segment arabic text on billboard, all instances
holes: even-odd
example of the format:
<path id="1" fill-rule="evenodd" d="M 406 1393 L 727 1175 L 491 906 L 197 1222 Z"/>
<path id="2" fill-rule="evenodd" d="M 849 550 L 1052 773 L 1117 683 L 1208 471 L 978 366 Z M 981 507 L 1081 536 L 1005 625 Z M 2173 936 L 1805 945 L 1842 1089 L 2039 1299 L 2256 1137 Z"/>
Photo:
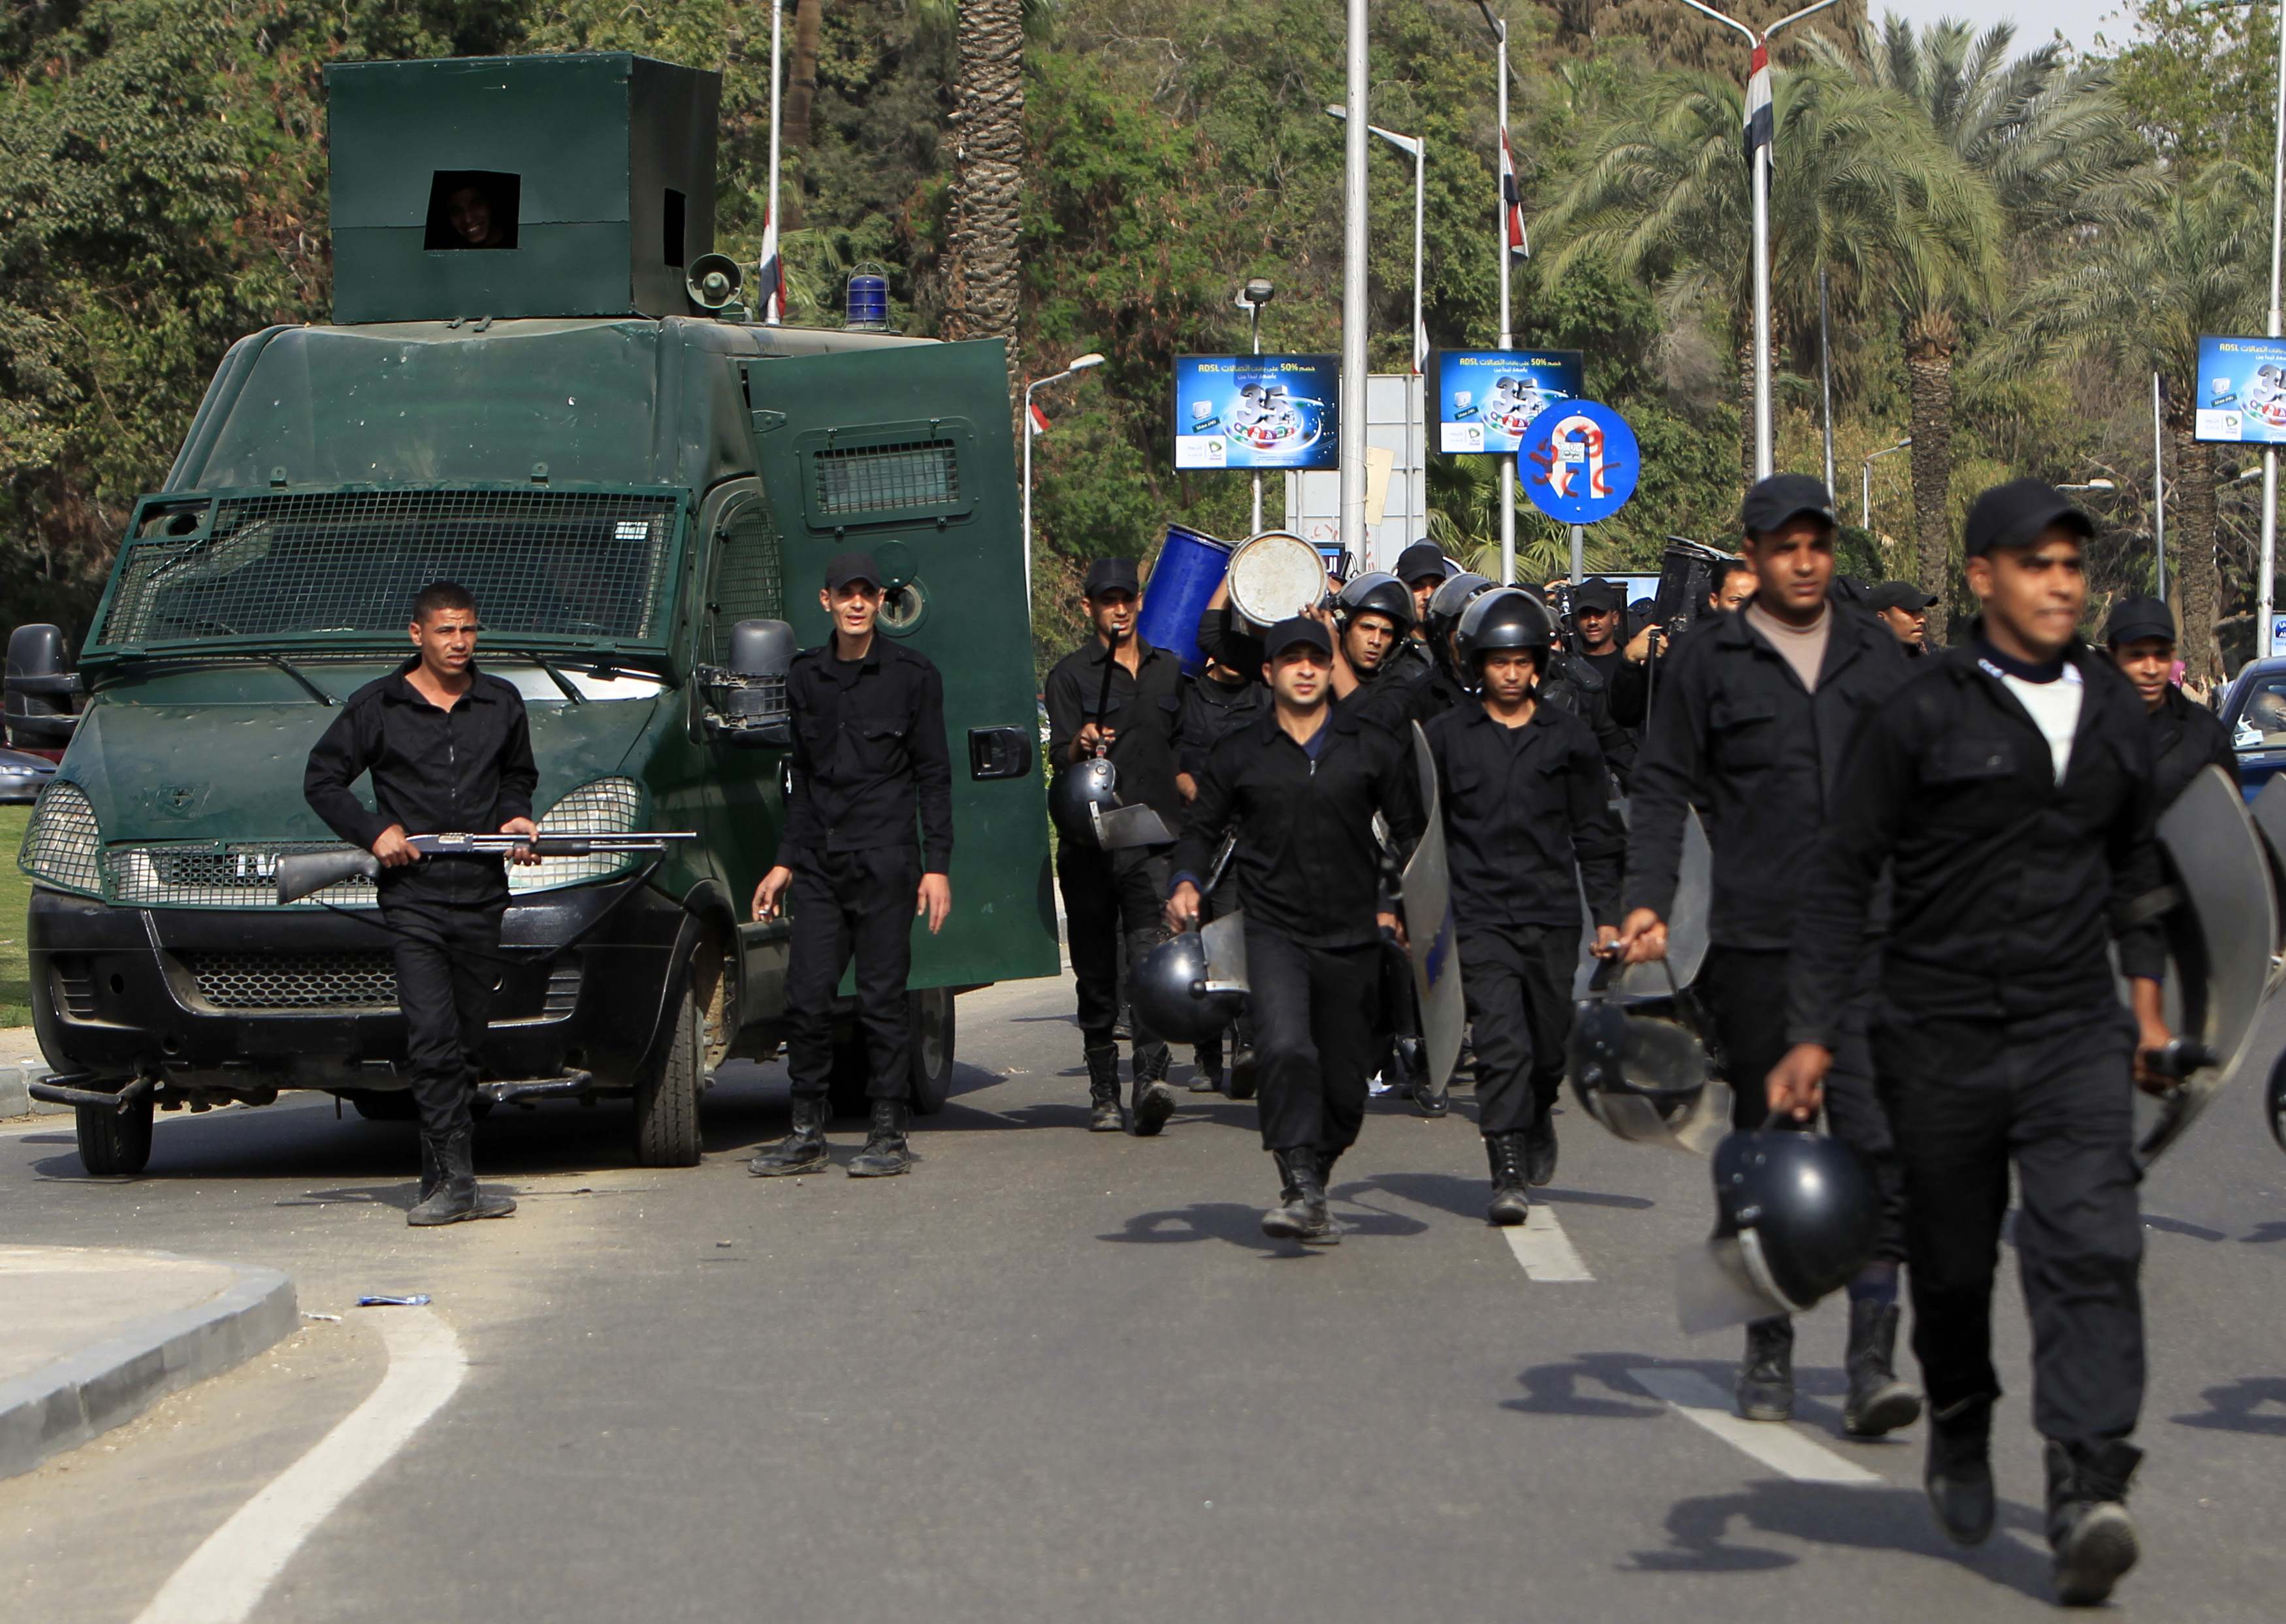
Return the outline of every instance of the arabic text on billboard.
<path id="1" fill-rule="evenodd" d="M 2203 336 L 2199 340 L 2194 436 L 2199 441 L 2239 444 L 2286 443 L 2286 338 Z"/>
<path id="2" fill-rule="evenodd" d="M 1533 419 L 1557 400 L 1577 398 L 1582 394 L 1582 353 L 1576 351 L 1438 351 L 1432 362 L 1438 450 L 1447 454 L 1513 454 L 1522 448 Z"/>
<path id="3" fill-rule="evenodd" d="M 1177 356 L 1173 372 L 1173 430 L 1176 468 L 1179 469 L 1327 469 L 1337 467 L 1339 371 L 1335 355 Z"/>

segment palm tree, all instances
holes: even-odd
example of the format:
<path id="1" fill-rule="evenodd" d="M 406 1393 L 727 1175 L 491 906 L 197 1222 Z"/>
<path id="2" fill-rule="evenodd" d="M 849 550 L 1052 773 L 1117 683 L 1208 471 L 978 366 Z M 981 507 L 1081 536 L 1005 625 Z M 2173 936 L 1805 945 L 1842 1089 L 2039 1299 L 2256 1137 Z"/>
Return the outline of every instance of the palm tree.
<path id="1" fill-rule="evenodd" d="M 951 195 L 951 284 L 944 327 L 948 338 L 1001 337 L 1008 341 L 1013 384 L 1020 285 L 1019 213 L 1022 185 L 1025 12 L 1024 0 L 958 0 L 958 72 L 955 87 L 956 167 Z"/>
<path id="2" fill-rule="evenodd" d="M 2220 589 L 2216 556 L 2216 494 L 2212 449 L 2194 438 L 2197 343 L 2201 334 L 2254 331 L 2265 311 L 2268 194 L 2267 179 L 2235 162 L 2217 161 L 2178 193 L 2122 228 L 2093 232 L 2054 274 L 2032 288 L 2012 314 L 2009 343 L 1994 365 L 2022 371 L 2050 354 L 2100 358 L 2138 383 L 2156 371 L 2167 383 L 2166 425 L 2173 443 L 2176 469 L 2169 517 L 2177 558 L 2187 667 L 2201 681 L 2218 681 L 2223 674 L 2215 630 Z"/>
<path id="3" fill-rule="evenodd" d="M 797 150 L 810 145 L 812 113 L 815 102 L 823 0 L 796 0 L 792 62 L 786 87 L 784 134 L 787 146 Z"/>
<path id="4" fill-rule="evenodd" d="M 2116 227 L 2154 197 L 2152 175 L 2127 112 L 2114 93 L 2108 64 L 2074 67 L 2053 42 L 2009 60 L 2014 27 L 2003 21 L 1976 36 L 1966 22 L 1945 20 L 1919 29 L 1893 12 L 1880 28 L 1861 19 L 1848 51 L 1819 34 L 1809 35 L 1809 49 L 1826 67 L 1899 98 L 1951 155 L 1988 189 L 1999 217 L 1961 222 L 1974 239 L 1932 257 L 1924 240 L 1902 240 L 1888 263 L 1888 289 L 1898 311 L 1908 377 L 1919 585 L 1942 595 L 1952 586 L 1950 492 L 1954 366 L 1967 332 L 2001 275 L 2003 241 L 2024 245 L 2031 254 L 2083 227 Z"/>

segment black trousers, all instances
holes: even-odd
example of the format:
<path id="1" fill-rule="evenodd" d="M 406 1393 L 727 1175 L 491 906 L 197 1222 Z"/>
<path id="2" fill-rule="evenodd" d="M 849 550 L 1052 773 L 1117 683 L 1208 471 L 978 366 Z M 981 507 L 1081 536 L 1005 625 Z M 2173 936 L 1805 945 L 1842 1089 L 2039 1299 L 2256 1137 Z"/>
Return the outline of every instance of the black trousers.
<path id="1" fill-rule="evenodd" d="M 1566 1049 L 1573 1016 L 1572 984 L 1580 950 L 1580 927 L 1518 926 L 1460 929 L 1458 942 L 1462 986 L 1474 1046 L 1479 1131 L 1486 1135 L 1522 1131 L 1557 1099 L 1565 1070 Z"/>
<path id="2" fill-rule="evenodd" d="M 469 1103 L 479 1077 L 479 1061 L 495 990 L 501 980 L 501 937 L 505 898 L 494 903 L 476 905 L 416 902 L 382 904 L 382 919 L 391 936 L 399 1004 L 404 1014 L 412 1088 L 423 1136 L 437 1139 L 471 1126 Z"/>
<path id="3" fill-rule="evenodd" d="M 1881 1092 L 1889 1108 L 1907 1181 L 1914 1348 L 1934 1409 L 2001 1391 L 1990 1359 L 1990 1307 L 2013 1161 L 2020 1198 L 2013 1237 L 2033 1337 L 2034 1424 L 2049 1439 L 2092 1445 L 2127 1436 L 2137 1423 L 2146 1375 L 2139 1273 L 2143 1243 L 2132 1150 L 2132 1019 L 2115 1003 L 2026 1022 L 1936 1021 L 1884 1007 L 1874 1022 Z"/>
<path id="4" fill-rule="evenodd" d="M 1364 1115 L 1370 1045 L 1374 1030 L 1383 949 L 1378 942 L 1336 950 L 1306 945 L 1249 923 L 1246 930 L 1248 979 L 1259 1089 L 1259 1123 L 1265 1149 L 1274 1151 L 1310 1148 L 1336 1155 L 1355 1143 Z"/>
<path id="5" fill-rule="evenodd" d="M 1785 1021 L 1788 953 L 1740 949 L 1710 948 L 1694 987 L 1714 1025 L 1733 1092 L 1733 1128 L 1743 1131 L 1793 1124 L 1790 1121 L 1770 1125 L 1766 1078 L 1786 1052 Z M 1875 1084 L 1865 1002 L 1861 1000 L 1844 1013 L 1833 1062 L 1824 1084 L 1828 1130 L 1856 1152 L 1872 1175 L 1880 1201 L 1880 1224 L 1873 1261 L 1900 1263 L 1906 1259 L 1906 1180 L 1887 1114 Z"/>
<path id="6" fill-rule="evenodd" d="M 855 958 L 855 988 L 869 1064 L 869 1098 L 904 1100 L 910 1092 L 908 982 L 920 862 L 917 848 L 907 845 L 822 855 L 795 869 L 789 890 L 791 934 L 786 986 L 786 1048 L 791 1092 L 795 1098 L 819 1099 L 827 1096 L 832 1065 L 832 1004 L 844 972 Z"/>
<path id="7" fill-rule="evenodd" d="M 1077 1018 L 1086 1046 L 1110 1045 L 1119 1009 L 1120 957 L 1123 934 L 1128 963 L 1134 964 L 1168 937 L 1163 911 L 1170 875 L 1166 851 L 1135 847 L 1109 853 L 1068 837 L 1059 842 L 1056 866 L 1067 918 L 1068 947 L 1077 987 Z M 1133 1049 L 1139 1076 L 1155 1060 L 1162 1075 L 1166 1048 L 1130 1009 Z"/>

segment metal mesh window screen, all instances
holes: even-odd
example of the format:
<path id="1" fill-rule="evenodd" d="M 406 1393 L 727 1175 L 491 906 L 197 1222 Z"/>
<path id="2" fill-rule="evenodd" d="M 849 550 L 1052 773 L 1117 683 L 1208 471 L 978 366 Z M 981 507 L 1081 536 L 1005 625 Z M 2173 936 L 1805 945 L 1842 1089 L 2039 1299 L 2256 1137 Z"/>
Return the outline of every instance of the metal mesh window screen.
<path id="1" fill-rule="evenodd" d="M 494 637 L 537 634 L 643 641 L 663 635 L 677 497 L 589 492 L 443 490 L 303 493 L 218 498 L 208 535 L 130 541 L 109 603 L 89 641 L 102 647 L 197 639 L 332 633 L 401 634 L 414 594 L 431 580 L 455 579 L 474 593 L 486 631 Z"/>
<path id="2" fill-rule="evenodd" d="M 55 885 L 89 893 L 99 892 L 101 881 L 99 868 L 100 840 L 98 820 L 85 792 L 67 780 L 57 779 L 43 791 L 27 829 L 19 855 L 22 869 Z"/>
<path id="3" fill-rule="evenodd" d="M 743 619 L 784 619 L 781 535 L 765 502 L 751 500 L 737 508 L 721 532 L 709 598 L 711 615 L 705 663 L 719 666 L 728 658 L 731 629 Z"/>
<path id="4" fill-rule="evenodd" d="M 541 832 L 550 834 L 595 833 L 627 833 L 635 831 L 641 803 L 640 790 L 633 779 L 616 777 L 594 781 L 565 793 L 537 823 Z M 595 854 L 590 855 L 547 857 L 536 865 L 510 864 L 507 871 L 510 891 L 518 894 L 611 877 L 629 868 L 635 860 L 623 854 Z"/>
<path id="5" fill-rule="evenodd" d="M 821 449 L 814 453 L 816 512 L 839 515 L 950 503 L 960 499 L 959 473 L 955 442 L 939 438 L 860 447 Z"/>

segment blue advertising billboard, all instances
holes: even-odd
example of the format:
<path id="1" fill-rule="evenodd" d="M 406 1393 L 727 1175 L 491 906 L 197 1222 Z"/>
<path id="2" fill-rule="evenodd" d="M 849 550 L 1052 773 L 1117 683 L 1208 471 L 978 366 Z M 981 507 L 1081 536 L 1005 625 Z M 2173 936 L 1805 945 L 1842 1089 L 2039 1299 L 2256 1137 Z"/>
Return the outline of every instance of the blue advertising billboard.
<path id="1" fill-rule="evenodd" d="M 1533 420 L 1555 400 L 1579 398 L 1582 392 L 1582 352 L 1576 351 L 1439 351 L 1432 355 L 1431 372 L 1437 450 L 1446 454 L 1514 454 L 1522 449 Z"/>
<path id="2" fill-rule="evenodd" d="M 2208 336 L 2199 339 L 2197 374 L 2195 378 L 2195 437 L 2198 441 L 2238 444 L 2286 443 L 2286 338 Z"/>
<path id="3" fill-rule="evenodd" d="M 1334 355 L 1251 354 L 1175 357 L 1172 386 L 1174 465 L 1178 469 L 1331 469 L 1338 467 L 1339 361 Z"/>

